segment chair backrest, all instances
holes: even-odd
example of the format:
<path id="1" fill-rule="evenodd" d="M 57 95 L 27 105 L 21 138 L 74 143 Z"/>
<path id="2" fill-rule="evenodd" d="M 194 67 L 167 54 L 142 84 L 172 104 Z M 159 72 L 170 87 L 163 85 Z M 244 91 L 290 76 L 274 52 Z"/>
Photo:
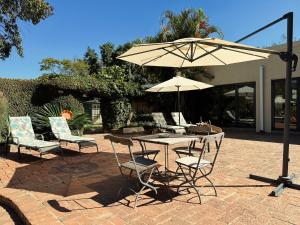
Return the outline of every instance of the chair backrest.
<path id="1" fill-rule="evenodd" d="M 182 125 L 184 126 L 188 124 L 187 123 L 181 112 L 180 113 L 176 112 L 171 112 L 171 115 L 176 125 Z M 180 119 L 180 124 L 179 123 L 179 117 Z"/>
<path id="2" fill-rule="evenodd" d="M 211 163 L 211 169 L 208 173 L 208 174 L 212 172 L 214 166 L 219 152 L 221 147 L 222 141 L 226 133 L 222 132 L 221 133 L 209 135 L 204 136 L 201 141 L 202 145 L 202 150 L 199 158 L 198 165 L 199 166 L 201 160 L 205 155 L 205 151 L 213 145 L 215 145 L 216 151 L 214 152 L 214 156 L 211 158 L 213 159 Z"/>
<path id="3" fill-rule="evenodd" d="M 13 138 L 18 138 L 19 141 L 32 140 L 36 139 L 35 138 L 34 130 L 33 129 L 31 119 L 29 116 L 26 116 L 22 117 L 9 117 L 9 121 L 10 131 Z"/>
<path id="4" fill-rule="evenodd" d="M 164 116 L 162 112 L 152 112 L 151 114 L 153 119 L 156 124 L 160 126 L 164 126 L 168 124 L 167 123 Z"/>
<path id="5" fill-rule="evenodd" d="M 103 138 L 110 140 L 114 154 L 118 164 L 119 168 L 122 174 L 121 168 L 121 164 L 116 150 L 116 144 L 118 144 L 122 145 L 127 146 L 131 157 L 132 159 L 133 155 L 131 151 L 131 146 L 132 148 L 133 144 L 132 140 L 128 138 L 120 137 L 112 135 L 107 135 Z"/>
<path id="6" fill-rule="evenodd" d="M 49 117 L 50 125 L 51 125 L 51 129 L 56 138 L 59 138 L 65 136 L 70 136 L 71 134 L 71 132 L 67 122 L 65 118 L 63 117 Z"/>

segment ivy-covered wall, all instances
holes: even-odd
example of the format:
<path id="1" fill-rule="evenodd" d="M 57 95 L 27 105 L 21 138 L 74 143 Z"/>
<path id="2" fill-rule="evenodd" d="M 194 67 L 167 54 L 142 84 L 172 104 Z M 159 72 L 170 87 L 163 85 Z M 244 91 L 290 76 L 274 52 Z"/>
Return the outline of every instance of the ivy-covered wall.
<path id="1" fill-rule="evenodd" d="M 9 115 L 14 116 L 19 116 L 26 115 L 31 113 L 34 107 L 33 102 L 32 104 L 32 99 L 36 89 L 36 86 L 35 81 L 31 80 L 25 80 L 9 79 L 1 78 L 0 81 L 0 91 L 2 91 L 4 96 L 6 97 L 8 104 L 8 109 Z"/>
<path id="2" fill-rule="evenodd" d="M 127 121 L 129 117 L 129 115 L 132 109 L 130 101 L 126 98 L 122 98 L 122 99 L 111 100 L 107 99 L 102 99 L 101 106 L 101 112 L 103 124 L 103 129 L 108 130 L 125 126 Z"/>
<path id="3" fill-rule="evenodd" d="M 135 83 L 122 81 L 102 80 L 91 76 L 85 77 L 55 75 L 57 76 L 43 76 L 34 80 L 21 80 L 0 78 L 0 91 L 2 91 L 7 100 L 8 108 L 8 115 L 13 116 L 22 116 L 31 115 L 38 107 L 50 102 L 59 102 L 63 105 L 78 105 L 79 112 L 83 110 L 82 102 L 95 98 L 95 97 L 100 98 L 103 126 L 107 129 L 118 128 L 124 126 L 132 109 L 131 104 L 131 100 L 137 96 L 141 95 L 140 87 Z"/>

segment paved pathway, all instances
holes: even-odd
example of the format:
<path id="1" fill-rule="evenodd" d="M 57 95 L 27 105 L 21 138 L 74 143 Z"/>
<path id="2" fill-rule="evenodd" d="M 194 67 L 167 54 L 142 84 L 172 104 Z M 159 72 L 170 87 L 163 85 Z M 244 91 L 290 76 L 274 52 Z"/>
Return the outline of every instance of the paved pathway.
<path id="1" fill-rule="evenodd" d="M 103 135 L 94 135 L 102 151 L 98 155 L 93 148 L 84 149 L 82 154 L 76 153 L 76 146 L 69 145 L 64 158 L 54 154 L 45 155 L 45 160 L 39 160 L 36 152 L 23 151 L 22 160 L 18 160 L 16 150 L 13 148 L 8 158 L 0 157 L 0 194 L 9 198 L 16 204 L 32 224 L 70 224 L 74 225 L 91 224 L 206 224 L 233 224 L 237 225 L 246 224 L 260 224 L 281 225 L 300 224 L 300 191 L 286 189 L 283 195 L 277 198 L 268 196 L 274 187 L 261 182 L 248 179 L 249 173 L 275 178 L 281 173 L 281 164 L 282 146 L 279 142 L 281 137 L 250 133 L 240 134 L 229 133 L 224 141 L 214 172 L 211 177 L 217 187 L 218 197 L 209 196 L 212 192 L 210 188 L 203 188 L 203 205 L 198 205 L 195 193 L 179 195 L 171 191 L 174 196 L 173 201 L 168 201 L 166 193 L 162 191 L 156 196 L 146 191 L 142 197 L 141 206 L 135 210 L 131 208 L 134 199 L 131 194 L 124 199 L 115 200 L 115 193 L 122 182 L 109 142 L 103 139 Z M 294 142 L 291 146 L 291 159 L 290 170 L 300 175 L 300 138 L 296 136 Z M 125 160 L 128 156 L 124 148 L 120 148 L 121 159 Z M 176 155 L 170 150 L 170 161 L 174 162 Z M 157 159 L 163 164 L 163 154 L 161 153 Z M 150 148 L 162 148 L 156 145 L 151 145 Z M 175 169 L 176 165 L 171 162 L 171 168 Z M 0 215 L 0 221 L 4 217 Z"/>

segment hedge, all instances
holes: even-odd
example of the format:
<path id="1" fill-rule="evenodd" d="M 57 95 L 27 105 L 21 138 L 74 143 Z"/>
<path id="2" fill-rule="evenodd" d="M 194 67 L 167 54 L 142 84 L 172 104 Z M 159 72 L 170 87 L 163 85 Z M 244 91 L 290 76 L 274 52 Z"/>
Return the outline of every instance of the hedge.
<path id="1" fill-rule="evenodd" d="M 2 91 L 8 102 L 8 115 L 13 116 L 20 116 L 31 115 L 38 107 L 50 102 L 59 102 L 77 109 L 83 112 L 82 100 L 88 100 L 97 97 L 101 99 L 101 114 L 104 128 L 109 129 L 114 128 L 118 128 L 125 125 L 130 111 L 131 111 L 131 105 L 129 100 L 137 96 L 141 96 L 142 92 L 139 84 L 132 82 L 128 82 L 120 80 L 104 79 L 96 78 L 91 76 L 81 77 L 77 76 L 47 75 L 34 80 L 24 80 L 0 78 L 0 91 Z M 2 132 L 1 127 L 0 132 Z"/>
<path id="2" fill-rule="evenodd" d="M 62 90 L 80 93 L 89 95 L 94 96 L 103 97 L 113 99 L 117 99 L 138 96 L 142 94 L 139 84 L 131 82 L 127 82 L 119 80 L 105 79 L 98 79 L 92 76 L 76 76 L 54 75 L 45 75 L 37 79 L 37 86 L 42 89 L 46 88 L 54 90 Z"/>
<path id="3" fill-rule="evenodd" d="M 29 80 L 7 79 L 0 79 L 0 92 L 1 90 L 6 98 L 7 98 L 8 102 L 8 111 L 10 116 L 23 116 L 31 113 L 34 107 L 32 103 L 34 92 L 35 94 L 36 86 L 34 80 Z"/>
<path id="4" fill-rule="evenodd" d="M 126 125 L 126 123 L 129 117 L 129 115 L 132 109 L 131 106 L 129 99 L 124 98 L 122 99 L 112 100 L 106 99 L 102 99 L 101 104 L 101 112 L 103 125 L 103 129 L 106 130 L 120 128 Z"/>
<path id="5" fill-rule="evenodd" d="M 8 134 L 7 123 L 8 111 L 8 107 L 7 100 L 4 96 L 2 92 L 0 92 L 0 143 L 6 142 L 5 141 Z"/>

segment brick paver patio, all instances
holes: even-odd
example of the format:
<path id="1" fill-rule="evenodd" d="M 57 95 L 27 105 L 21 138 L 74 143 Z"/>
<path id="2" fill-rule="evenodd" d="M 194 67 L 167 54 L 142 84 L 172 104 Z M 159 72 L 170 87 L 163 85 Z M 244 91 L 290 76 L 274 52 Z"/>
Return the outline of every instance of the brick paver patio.
<path id="1" fill-rule="evenodd" d="M 45 155 L 43 160 L 39 160 L 37 153 L 23 150 L 22 159 L 18 160 L 15 147 L 7 157 L 0 155 L 0 196 L 9 198 L 32 224 L 75 224 L 207 224 L 252 224 L 300 224 L 300 191 L 288 189 L 279 198 L 268 196 L 274 187 L 264 183 L 248 179 L 249 173 L 275 178 L 281 173 L 282 146 L 280 142 L 282 136 L 274 136 L 257 134 L 250 132 L 229 132 L 223 143 L 214 172 L 211 177 L 217 187 L 218 197 L 209 196 L 212 192 L 210 188 L 203 188 L 203 205 L 198 205 L 195 193 L 178 195 L 171 191 L 172 201 L 168 200 L 167 191 L 162 191 L 156 196 L 149 192 L 145 192 L 138 208 L 132 209 L 134 197 L 130 195 L 115 202 L 115 194 L 122 181 L 109 142 L 103 139 L 103 134 L 94 135 L 102 151 L 97 154 L 93 148 L 85 149 L 80 155 L 76 150 L 76 146 L 71 145 L 65 146 L 71 150 L 66 151 L 64 158 L 54 154 Z M 300 174 L 300 137 L 294 136 L 292 141 L 290 171 Z M 176 168 L 174 161 L 176 157 L 174 152 L 170 151 L 171 168 Z M 0 225 L 7 218 L 7 214 L 0 210 Z M 159 154 L 158 160 L 163 164 L 163 153 Z M 122 158 L 126 159 L 125 149 L 121 149 Z M 152 148 L 162 148 L 156 145 L 148 146 Z M 177 181 L 171 185 L 177 185 Z"/>

